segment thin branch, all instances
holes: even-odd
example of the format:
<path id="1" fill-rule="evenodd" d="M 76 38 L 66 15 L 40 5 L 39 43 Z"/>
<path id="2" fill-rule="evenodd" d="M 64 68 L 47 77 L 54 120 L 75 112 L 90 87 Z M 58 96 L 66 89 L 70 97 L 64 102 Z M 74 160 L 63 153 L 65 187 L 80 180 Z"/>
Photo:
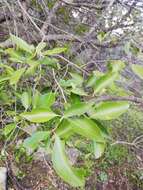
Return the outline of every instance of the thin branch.
<path id="1" fill-rule="evenodd" d="M 123 96 L 124 97 L 118 96 L 112 96 L 104 95 L 106 96 L 102 96 L 98 98 L 99 97 L 95 98 L 95 97 L 90 101 L 94 101 L 98 103 L 98 102 L 105 101 L 128 101 L 143 105 L 143 99 L 141 98 L 136 97 L 132 96 L 125 96 L 127 97 Z"/>
<path id="2" fill-rule="evenodd" d="M 54 69 L 52 69 L 53 75 L 53 77 L 57 85 L 60 90 L 65 103 L 67 103 L 66 96 L 65 98 L 64 92 L 62 88 L 56 78 Z"/>

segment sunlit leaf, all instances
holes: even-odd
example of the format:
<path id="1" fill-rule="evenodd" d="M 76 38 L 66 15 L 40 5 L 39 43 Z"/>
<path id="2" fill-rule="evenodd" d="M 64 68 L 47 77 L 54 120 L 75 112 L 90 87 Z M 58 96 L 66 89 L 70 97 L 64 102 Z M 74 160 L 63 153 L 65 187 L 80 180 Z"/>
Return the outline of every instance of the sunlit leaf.
<path id="1" fill-rule="evenodd" d="M 85 182 L 82 170 L 72 167 L 67 157 L 65 152 L 65 148 L 63 143 L 57 135 L 55 138 L 55 142 L 52 155 L 52 160 L 53 166 L 58 175 L 66 182 L 70 184 L 71 186 L 76 187 L 84 186 Z"/>
<path id="2" fill-rule="evenodd" d="M 90 117 L 96 119 L 105 120 L 109 120 L 114 119 L 118 117 L 127 111 L 129 107 L 129 103 L 127 102 L 119 101 L 113 102 L 115 101 L 111 101 L 107 102 L 103 102 L 98 104 L 95 108 L 95 109 L 90 112 L 89 113 Z"/>
<path id="3" fill-rule="evenodd" d="M 21 114 L 21 118 L 22 117 L 26 119 L 29 121 L 37 123 L 43 123 L 48 121 L 52 119 L 57 116 L 55 113 L 50 110 L 43 109 L 39 110 L 41 109 L 36 109 L 38 110 L 34 110 L 30 112 L 25 112 Z"/>

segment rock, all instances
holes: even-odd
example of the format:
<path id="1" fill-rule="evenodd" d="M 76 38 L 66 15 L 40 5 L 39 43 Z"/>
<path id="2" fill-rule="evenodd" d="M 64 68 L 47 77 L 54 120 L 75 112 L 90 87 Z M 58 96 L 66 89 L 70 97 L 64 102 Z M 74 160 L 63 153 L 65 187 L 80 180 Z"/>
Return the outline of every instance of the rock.
<path id="1" fill-rule="evenodd" d="M 78 149 L 74 148 L 71 148 L 67 149 L 67 154 L 69 158 L 69 160 L 70 160 L 72 165 L 74 165 L 77 161 L 78 157 L 82 154 L 81 153 Z"/>
<path id="2" fill-rule="evenodd" d="M 0 167 L 0 190 L 6 190 L 7 182 L 7 168 L 3 167 Z"/>

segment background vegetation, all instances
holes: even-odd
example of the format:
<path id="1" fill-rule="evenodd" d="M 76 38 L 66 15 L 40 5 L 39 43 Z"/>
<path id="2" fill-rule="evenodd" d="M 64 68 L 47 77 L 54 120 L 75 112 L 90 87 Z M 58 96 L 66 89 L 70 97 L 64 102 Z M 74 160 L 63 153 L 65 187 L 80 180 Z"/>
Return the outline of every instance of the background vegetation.
<path id="1" fill-rule="evenodd" d="M 142 109 L 143 105 L 143 67 L 142 63 L 143 55 L 142 51 L 143 3 L 138 0 L 123 1 L 115 0 L 88 0 L 84 1 L 64 0 L 57 1 L 53 0 L 0 0 L 0 7 L 0 121 L 0 148 L 1 152 L 0 165 L 6 167 L 8 171 L 8 186 L 15 189 L 63 189 L 118 190 L 139 190 L 143 189 L 143 154 L 142 149 L 143 137 L 142 133 L 143 127 Z"/>

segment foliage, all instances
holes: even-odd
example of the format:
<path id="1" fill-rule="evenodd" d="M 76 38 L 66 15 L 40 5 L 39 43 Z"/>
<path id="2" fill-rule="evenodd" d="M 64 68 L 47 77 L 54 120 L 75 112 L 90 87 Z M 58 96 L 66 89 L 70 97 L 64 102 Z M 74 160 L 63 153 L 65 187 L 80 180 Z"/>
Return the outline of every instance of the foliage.
<path id="1" fill-rule="evenodd" d="M 15 45 L 12 48 L 4 49 L 1 54 L 1 62 L 2 74 L 0 80 L 1 98 L 5 97 L 5 93 L 9 88 L 11 92 L 8 96 L 9 103 L 5 99 L 3 111 L 7 118 L 9 118 L 2 130 L 3 135 L 8 139 L 13 138 L 17 130 L 21 134 L 26 133 L 27 138 L 23 140 L 22 148 L 29 149 L 33 152 L 39 149 L 39 147 L 43 147 L 52 154 L 52 160 L 53 166 L 58 175 L 66 182 L 75 187 L 83 187 L 85 183 L 85 172 L 83 167 L 79 168 L 73 167 L 68 158 L 65 147 L 68 147 L 74 137 L 78 137 L 80 142 L 88 140 L 93 144 L 93 148 L 90 153 L 98 160 L 103 154 L 106 148 L 107 143 L 110 139 L 107 127 L 100 123 L 102 121 L 115 119 L 124 113 L 129 109 L 130 103 L 127 101 L 118 101 L 109 100 L 105 102 L 101 99 L 100 103 L 95 101 L 106 93 L 111 94 L 111 88 L 113 84 L 116 85 L 116 81 L 120 76 L 120 72 L 125 66 L 122 61 L 110 61 L 107 72 L 103 73 L 96 72 L 85 78 L 82 70 L 76 71 L 73 69 L 66 75 L 66 79 L 57 80 L 57 76 L 61 77 L 60 73 L 63 69 L 60 65 L 60 61 L 55 56 L 61 53 L 66 53 L 67 48 L 63 47 L 58 47 L 49 50 L 44 42 L 39 43 L 36 47 L 34 45 L 30 45 L 20 38 L 13 35 L 10 38 Z M 35 132 L 30 133 L 26 130 L 26 126 L 36 125 L 37 127 Z M 134 69 L 136 74 L 138 73 L 138 69 Z M 62 95 L 57 95 L 59 91 Z M 88 82 L 92 77 L 92 81 Z M 112 94 L 114 94 L 113 88 L 112 90 Z M 118 86 L 116 90 L 118 91 Z"/>

